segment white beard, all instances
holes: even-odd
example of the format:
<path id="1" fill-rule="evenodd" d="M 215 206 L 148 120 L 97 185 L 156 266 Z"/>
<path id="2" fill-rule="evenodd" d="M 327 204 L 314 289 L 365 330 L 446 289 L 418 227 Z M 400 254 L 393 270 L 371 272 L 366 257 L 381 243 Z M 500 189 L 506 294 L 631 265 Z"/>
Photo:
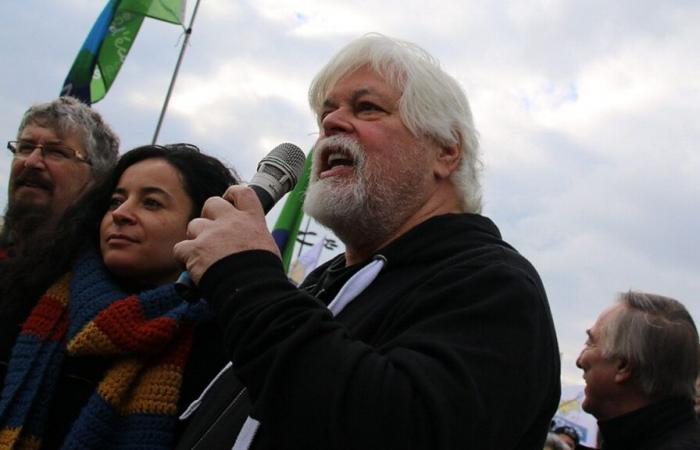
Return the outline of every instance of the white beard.
<path id="1" fill-rule="evenodd" d="M 354 139 L 346 135 L 335 135 L 320 141 L 314 150 L 314 158 L 310 183 L 305 196 L 304 211 L 320 223 L 329 228 L 348 246 L 359 248 L 380 244 L 388 239 L 407 219 L 415 210 L 418 203 L 425 193 L 420 191 L 420 180 L 425 170 L 416 164 L 408 165 L 406 160 L 413 157 L 412 152 L 393 152 L 403 157 L 395 163 L 405 167 L 397 172 L 383 173 L 370 163 L 362 146 Z M 328 147 L 342 149 L 353 157 L 353 174 L 329 177 L 322 179 L 318 178 L 323 149 Z"/>

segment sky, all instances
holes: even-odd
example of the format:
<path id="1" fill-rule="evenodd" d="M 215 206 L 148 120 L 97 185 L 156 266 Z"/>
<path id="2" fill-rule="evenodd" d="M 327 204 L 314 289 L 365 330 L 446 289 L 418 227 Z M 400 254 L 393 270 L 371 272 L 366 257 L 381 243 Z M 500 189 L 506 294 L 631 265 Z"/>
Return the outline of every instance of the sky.
<path id="1" fill-rule="evenodd" d="M 542 277 L 548 295 L 562 354 L 562 380 L 566 383 L 583 383 L 574 362 L 597 315 L 622 291 L 641 290 L 678 298 L 700 321 L 700 121 L 700 59 L 696 50 L 700 37 L 700 1 L 615 0 L 468 0 L 433 2 L 411 0 L 355 1 L 339 0 L 202 0 L 158 143 L 191 142 L 234 167 L 247 180 L 254 174 L 258 161 L 280 142 L 292 142 L 308 151 L 319 133 L 307 102 L 308 82 L 333 54 L 351 40 L 371 31 L 416 42 L 440 60 L 443 68 L 460 82 L 469 97 L 480 139 L 483 164 L 484 214 L 494 220 L 505 238 L 533 263 Z M 14 140 L 22 113 L 32 104 L 56 98 L 81 45 L 106 1 L 88 0 L 25 0 L 1 3 L 0 58 L 5 68 L 0 76 L 0 130 L 5 139 Z M 183 28 L 147 18 L 110 92 L 94 106 L 121 136 L 122 151 L 151 142 L 183 38 Z M 0 156 L 0 207 L 4 209 L 11 156 L 6 150 Z M 186 18 L 188 24 L 196 1 L 189 0 Z M 272 225 L 280 205 L 267 218 Z M 327 232 L 311 224 L 320 236 Z M 324 260 L 334 254 L 324 250 Z"/>

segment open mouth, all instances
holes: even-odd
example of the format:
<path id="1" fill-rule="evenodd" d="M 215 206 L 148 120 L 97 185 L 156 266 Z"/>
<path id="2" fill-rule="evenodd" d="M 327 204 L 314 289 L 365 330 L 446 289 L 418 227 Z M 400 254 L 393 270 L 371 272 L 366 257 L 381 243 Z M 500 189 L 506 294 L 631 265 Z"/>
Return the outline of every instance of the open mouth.
<path id="1" fill-rule="evenodd" d="M 328 156 L 326 165 L 328 169 L 332 169 L 339 166 L 348 166 L 352 167 L 354 165 L 354 161 L 352 157 L 348 155 L 343 152 L 334 151 Z"/>
<path id="2" fill-rule="evenodd" d="M 355 164 L 354 158 L 346 151 L 342 149 L 330 148 L 324 152 L 320 171 L 319 178 L 323 178 L 341 175 L 352 171 Z"/>

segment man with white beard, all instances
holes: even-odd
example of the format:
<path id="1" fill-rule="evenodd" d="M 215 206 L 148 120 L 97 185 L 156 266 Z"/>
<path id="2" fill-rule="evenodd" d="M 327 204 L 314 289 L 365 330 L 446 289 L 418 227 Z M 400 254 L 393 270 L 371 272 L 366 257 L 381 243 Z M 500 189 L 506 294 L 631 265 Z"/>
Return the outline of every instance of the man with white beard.
<path id="1" fill-rule="evenodd" d="M 293 449 L 541 449 L 559 398 L 559 353 L 546 295 L 535 269 L 500 237 L 497 227 L 481 214 L 478 145 L 467 99 L 459 85 L 423 50 L 410 43 L 372 33 L 349 44 L 326 65 L 312 83 L 309 96 L 320 129 L 304 211 L 329 228 L 345 243 L 346 251 L 313 272 L 298 289 L 288 281 L 256 195 L 248 187 L 232 186 L 223 197 L 210 199 L 188 230 L 189 240 L 175 245 L 175 252 L 217 313 L 233 363 L 202 397 L 177 448 Z"/>

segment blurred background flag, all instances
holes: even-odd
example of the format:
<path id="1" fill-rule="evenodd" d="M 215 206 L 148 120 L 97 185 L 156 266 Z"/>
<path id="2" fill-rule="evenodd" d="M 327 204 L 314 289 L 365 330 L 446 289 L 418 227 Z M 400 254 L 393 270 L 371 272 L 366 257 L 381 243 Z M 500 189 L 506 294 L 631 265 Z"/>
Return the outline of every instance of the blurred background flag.
<path id="1" fill-rule="evenodd" d="M 308 185 L 313 152 L 309 152 L 307 156 L 305 166 L 302 174 L 296 186 L 288 196 L 286 201 L 272 231 L 272 235 L 282 254 L 282 258 L 285 271 L 288 271 L 295 245 L 299 229 L 304 215 L 302 207 L 304 199 L 304 195 Z"/>
<path id="2" fill-rule="evenodd" d="M 115 79 L 138 33 L 145 16 L 176 24 L 183 25 L 186 0 L 110 0 L 100 15 L 87 37 L 63 85 L 60 95 L 71 95 L 88 104 L 95 103 L 104 97 Z"/>
<path id="3" fill-rule="evenodd" d="M 573 385 L 562 383 L 561 390 L 561 398 L 559 407 L 552 420 L 552 429 L 562 426 L 569 426 L 574 428 L 578 432 L 580 439 L 580 444 L 585 445 L 585 448 L 598 448 L 598 430 L 596 418 L 582 410 L 582 402 L 585 396 L 584 390 L 586 386 L 578 385 Z"/>
<path id="4" fill-rule="evenodd" d="M 320 260 L 321 255 L 326 239 L 323 235 L 312 247 L 302 254 L 294 262 L 288 272 L 288 278 L 297 285 L 301 283 L 307 275 L 317 267 Z"/>

